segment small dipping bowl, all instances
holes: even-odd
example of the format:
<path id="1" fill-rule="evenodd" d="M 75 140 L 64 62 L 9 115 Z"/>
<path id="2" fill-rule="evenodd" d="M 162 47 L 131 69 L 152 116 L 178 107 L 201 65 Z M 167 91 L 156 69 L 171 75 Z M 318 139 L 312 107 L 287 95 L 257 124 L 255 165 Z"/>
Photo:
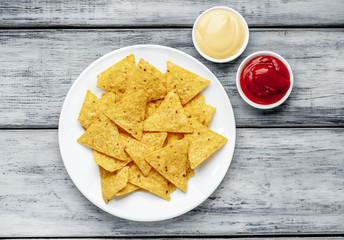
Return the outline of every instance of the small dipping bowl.
<path id="1" fill-rule="evenodd" d="M 236 78 L 236 85 L 239 93 L 243 100 L 250 105 L 258 109 L 271 109 L 276 107 L 282 104 L 289 96 L 292 90 L 294 81 L 292 69 L 288 63 L 283 57 L 276 53 L 269 51 L 260 51 L 252 54 L 245 58 L 241 63 L 237 71 Z M 276 58 L 280 60 L 286 67 L 289 73 L 290 79 L 290 85 L 287 91 L 283 97 L 279 100 L 278 101 L 271 104 L 259 104 L 249 99 L 245 94 L 242 89 L 241 82 L 241 74 L 243 69 L 249 61 L 259 56 L 271 56 Z"/>
<path id="2" fill-rule="evenodd" d="M 192 31 L 192 37 L 193 43 L 196 49 L 201 56 L 210 61 L 217 63 L 222 63 L 229 62 L 235 59 L 242 54 L 244 50 L 245 50 L 249 40 L 249 29 L 246 21 L 240 13 L 231 8 L 223 6 L 217 6 L 206 10 L 200 15 L 198 17 L 194 23 Z M 229 11 L 239 17 L 244 26 L 245 32 L 245 39 L 240 49 L 236 54 L 229 57 L 223 59 L 219 59 L 213 58 L 205 54 L 200 48 L 196 40 L 196 34 L 197 26 L 201 18 L 206 14 L 214 10 L 224 10 Z"/>

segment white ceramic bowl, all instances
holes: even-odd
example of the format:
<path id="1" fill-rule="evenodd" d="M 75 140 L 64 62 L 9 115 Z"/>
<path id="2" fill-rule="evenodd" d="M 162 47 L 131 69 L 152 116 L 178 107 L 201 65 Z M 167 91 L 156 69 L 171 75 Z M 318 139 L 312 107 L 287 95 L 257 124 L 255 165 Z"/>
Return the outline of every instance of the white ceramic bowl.
<path id="1" fill-rule="evenodd" d="M 292 69 L 288 63 L 283 57 L 276 53 L 269 51 L 259 51 L 250 55 L 243 60 L 240 65 L 237 71 L 236 78 L 236 83 L 238 91 L 240 95 L 245 101 L 245 102 L 254 107 L 260 109 L 271 109 L 280 105 L 288 98 L 292 90 L 294 81 Z M 272 104 L 265 105 L 261 104 L 258 104 L 252 101 L 246 96 L 242 90 L 240 82 L 240 78 L 243 67 L 245 66 L 247 62 L 256 57 L 262 55 L 272 56 L 283 62 L 283 63 L 287 68 L 290 75 L 290 86 L 287 92 L 282 99 L 279 100 L 279 101 Z"/>
<path id="2" fill-rule="evenodd" d="M 193 43 L 198 53 L 206 59 L 213 62 L 218 63 L 222 63 L 229 62 L 235 59 L 242 54 L 244 50 L 245 50 L 249 40 L 249 31 L 248 26 L 246 21 L 241 14 L 234 10 L 234 9 L 224 6 L 217 6 L 208 9 L 201 14 L 196 20 L 193 26 L 192 33 L 192 37 Z M 201 17 L 205 15 L 207 13 L 211 11 L 217 9 L 221 9 L 229 11 L 237 15 L 243 23 L 245 28 L 246 37 L 244 42 L 238 53 L 228 58 L 222 59 L 218 59 L 212 58 L 208 56 L 204 53 L 202 51 L 198 46 L 195 35 L 196 33 L 196 27 Z"/>

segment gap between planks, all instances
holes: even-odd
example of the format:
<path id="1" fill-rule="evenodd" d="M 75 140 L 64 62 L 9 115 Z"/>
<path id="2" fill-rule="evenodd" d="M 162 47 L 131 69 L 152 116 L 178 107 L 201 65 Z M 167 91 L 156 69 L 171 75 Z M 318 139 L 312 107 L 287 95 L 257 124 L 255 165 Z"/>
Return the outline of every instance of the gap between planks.
<path id="1" fill-rule="evenodd" d="M 240 125 L 235 127 L 238 129 L 267 129 L 265 128 L 272 129 L 314 129 L 318 130 L 335 129 L 343 129 L 344 125 L 342 126 L 334 126 L 328 125 L 330 126 L 318 125 L 290 125 L 278 125 L 264 126 L 256 125 L 258 126 L 252 125 Z M 16 127 L 0 128 L 0 131 L 37 131 L 42 130 L 40 131 L 54 130 L 58 130 L 58 127 L 51 127 L 47 126 L 49 127 L 22 127 L 24 128 Z"/>
<path id="2" fill-rule="evenodd" d="M 94 31 L 99 30 L 146 30 L 148 31 L 155 30 L 164 31 L 162 30 L 171 31 L 181 30 L 183 31 L 192 29 L 192 27 L 182 26 L 148 26 L 150 25 L 144 26 L 99 26 L 101 27 L 93 26 L 71 26 L 57 25 L 55 26 L 50 26 L 44 27 L 40 26 L 34 27 L 28 26 L 30 27 L 0 27 L 0 31 L 2 30 L 7 31 L 14 30 L 12 31 L 25 30 L 90 30 Z M 318 30 L 322 31 L 327 30 L 344 30 L 344 25 L 336 26 L 330 26 L 332 25 L 324 26 L 308 26 L 275 26 L 271 27 L 267 26 L 261 26 L 249 27 L 249 30 L 262 31 L 276 31 L 283 30 L 298 31 L 296 30 L 305 31 L 314 30 L 314 31 Z"/>
<path id="3" fill-rule="evenodd" d="M 50 26 L 45 26 L 47 27 L 39 26 L 25 26 L 27 27 L 19 26 L 9 26 L 11 27 L 4 26 L 0 27 L 0 30 L 19 30 L 42 29 L 48 29 L 46 30 L 55 29 L 71 29 L 75 30 L 80 29 L 110 29 L 114 30 L 119 29 L 128 29 L 128 30 L 132 29 L 136 30 L 137 29 L 175 29 L 191 29 L 193 26 L 177 25 L 160 25 L 156 26 L 152 25 L 132 26 L 128 25 L 119 26 L 107 25 L 98 26 L 94 25 L 86 26 L 78 26 L 58 25 L 54 25 Z M 259 26 L 249 27 L 249 29 L 284 29 L 282 30 L 291 29 L 322 29 L 320 30 L 327 29 L 339 29 L 344 28 L 344 24 L 340 24 L 338 25 L 334 25 L 314 26 L 308 25 L 296 26 L 292 25 L 278 26 Z"/>
<path id="4" fill-rule="evenodd" d="M 201 235 L 197 236 L 197 235 L 173 236 L 123 236 L 119 237 L 109 236 L 93 236 L 71 237 L 7 237 L 2 239 L 247 239 L 251 240 L 260 239 L 283 240 L 299 239 L 318 240 L 318 239 L 325 240 L 329 240 L 333 239 L 340 240 L 344 239 L 344 233 L 342 234 L 278 234 L 272 235 L 274 234 L 254 235 L 211 235 L 207 236 Z"/>

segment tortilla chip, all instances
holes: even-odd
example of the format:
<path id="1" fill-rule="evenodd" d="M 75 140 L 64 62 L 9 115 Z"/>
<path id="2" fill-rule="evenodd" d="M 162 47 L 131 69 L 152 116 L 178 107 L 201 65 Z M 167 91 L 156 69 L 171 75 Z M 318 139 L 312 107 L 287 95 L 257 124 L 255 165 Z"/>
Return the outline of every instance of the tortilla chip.
<path id="1" fill-rule="evenodd" d="M 171 91 L 172 89 L 176 89 L 178 95 L 179 95 L 181 103 L 184 105 L 188 102 L 199 93 L 207 86 L 210 84 L 210 81 L 177 65 L 176 65 L 171 62 L 167 62 L 167 73 L 166 77 L 167 81 L 167 91 Z"/>
<path id="2" fill-rule="evenodd" d="M 147 105 L 145 115 L 145 119 L 146 119 L 150 116 L 155 112 L 156 108 L 155 102 L 148 102 Z"/>
<path id="3" fill-rule="evenodd" d="M 116 101 L 116 96 L 115 94 L 111 92 L 107 93 L 103 93 L 101 98 L 99 99 L 89 90 L 88 90 L 86 95 L 85 100 L 78 119 L 84 128 L 87 129 L 92 123 L 96 121 L 105 109 L 113 107 Z"/>
<path id="4" fill-rule="evenodd" d="M 106 170 L 99 166 L 99 169 L 101 181 L 102 195 L 105 202 L 106 203 L 108 203 L 114 196 L 117 192 L 121 190 L 127 185 L 129 177 L 129 167 L 125 167 L 118 171 L 114 173 L 106 171 Z"/>
<path id="5" fill-rule="evenodd" d="M 168 181 L 169 192 L 172 193 L 178 188 L 173 184 L 174 183 L 169 182 Z"/>
<path id="6" fill-rule="evenodd" d="M 112 92 L 106 92 L 108 93 L 103 94 L 101 98 L 100 99 L 100 111 L 103 112 L 107 109 L 113 109 L 116 103 L 116 94 Z"/>
<path id="7" fill-rule="evenodd" d="M 156 109 L 157 108 L 160 106 L 164 99 L 161 99 L 153 101 L 155 102 Z"/>
<path id="8" fill-rule="evenodd" d="M 164 73 L 160 78 L 160 80 L 164 87 L 167 88 L 167 73 Z"/>
<path id="9" fill-rule="evenodd" d="M 152 115 L 155 111 L 161 104 L 163 101 L 163 99 L 159 99 L 159 100 L 152 101 L 147 103 L 147 106 L 145 115 L 145 119 L 146 119 Z"/>
<path id="10" fill-rule="evenodd" d="M 143 122 L 145 114 L 146 105 L 147 101 L 147 97 L 144 91 L 141 90 L 131 95 L 126 96 L 119 102 L 115 104 L 114 108 L 105 111 L 105 115 L 107 116 L 114 122 L 123 129 L 134 137 L 139 140 L 142 138 L 143 126 Z"/>
<path id="11" fill-rule="evenodd" d="M 125 150 L 130 156 L 145 176 L 147 176 L 151 170 L 151 166 L 145 161 L 144 156 L 162 147 L 166 137 L 166 133 L 159 134 L 160 137 L 157 138 L 153 140 L 153 137 L 158 136 L 156 133 L 147 133 L 146 132 L 144 141 L 138 141 L 134 139 L 129 139 L 128 142 L 125 147 Z"/>
<path id="12" fill-rule="evenodd" d="M 212 105 L 205 104 L 203 109 L 205 120 L 204 118 L 203 125 L 207 127 L 208 127 L 213 116 L 216 110 L 217 109 L 211 106 Z"/>
<path id="13" fill-rule="evenodd" d="M 110 172 L 113 172 L 122 168 L 128 164 L 132 159 L 128 158 L 126 161 L 120 160 L 117 159 L 104 154 L 96 151 L 94 149 L 93 153 L 94 155 L 94 159 L 97 164 L 106 170 Z"/>
<path id="14" fill-rule="evenodd" d="M 188 118 L 192 118 L 200 122 L 201 123 L 203 123 L 205 119 L 204 109 L 205 103 L 205 98 L 204 96 L 199 94 L 190 101 L 184 106 L 184 110 L 186 115 Z"/>
<path id="15" fill-rule="evenodd" d="M 184 136 L 183 134 L 175 133 L 168 133 L 167 140 L 168 143 L 166 144 L 170 144 L 171 142 L 179 140 L 183 138 Z M 187 181 L 192 177 L 195 175 L 194 172 L 194 170 L 190 168 L 190 163 L 188 159 L 187 164 L 186 179 Z M 177 188 L 173 183 L 169 182 L 168 185 L 169 185 L 169 189 L 170 193 L 173 193 Z M 170 141 L 168 138 L 170 136 L 175 136 L 177 137 L 172 137 Z M 178 137 L 182 137 L 180 138 L 178 140 Z"/>
<path id="16" fill-rule="evenodd" d="M 191 169 L 190 165 L 190 161 L 188 157 L 187 166 L 186 177 L 187 181 L 196 174 L 193 173 L 195 172 L 193 171 L 195 170 Z"/>
<path id="17" fill-rule="evenodd" d="M 168 133 L 167 138 L 167 144 L 169 144 L 175 141 L 180 140 L 184 138 L 184 134 L 180 133 Z"/>
<path id="18" fill-rule="evenodd" d="M 194 133 L 190 134 L 185 134 L 184 137 L 189 143 L 189 154 L 190 168 L 194 169 L 212 154 L 222 147 L 227 141 L 227 139 L 221 135 L 214 132 L 196 121 L 193 121 Z"/>
<path id="19" fill-rule="evenodd" d="M 78 120 L 80 123 L 84 128 L 84 129 L 88 129 L 91 124 L 96 120 L 98 119 L 99 115 L 99 100 L 96 95 L 95 95 L 89 90 L 88 90 L 85 97 L 84 102 L 81 109 L 78 119 Z"/>
<path id="20" fill-rule="evenodd" d="M 195 175 L 194 172 L 194 170 L 190 168 L 188 168 L 186 176 L 187 175 L 186 179 L 187 177 L 187 181 L 188 180 Z"/>
<path id="21" fill-rule="evenodd" d="M 167 136 L 167 133 L 165 132 L 155 132 L 157 133 L 149 132 L 145 132 L 147 133 L 143 133 L 142 139 L 139 141 L 142 143 L 157 147 L 162 147 L 165 140 Z M 133 139 L 129 134 L 125 133 L 120 133 L 121 139 L 121 141 L 125 147 L 129 145 Z"/>
<path id="22" fill-rule="evenodd" d="M 150 154 L 146 155 L 144 159 L 156 170 L 164 177 L 184 192 L 186 192 L 187 188 L 187 183 L 186 174 L 188 162 L 188 145 L 189 147 L 188 141 L 184 140 L 180 140 L 172 143 L 163 148 L 160 149 Z"/>
<path id="23" fill-rule="evenodd" d="M 157 133 L 144 133 L 142 138 L 141 141 L 143 143 L 148 144 L 155 147 L 161 148 L 163 145 L 168 134 L 165 132 L 159 132 Z"/>
<path id="24" fill-rule="evenodd" d="M 92 124 L 86 131 L 77 141 L 82 144 L 97 151 L 118 159 L 123 160 L 127 160 L 127 157 L 124 151 L 124 146 L 121 145 L 119 133 L 116 125 L 103 114 L 102 114 L 99 119 Z"/>
<path id="25" fill-rule="evenodd" d="M 139 189 L 140 189 L 140 188 L 128 182 L 126 186 L 121 190 L 114 195 L 119 196 L 127 194 L 135 191 Z"/>
<path id="26" fill-rule="evenodd" d="M 141 58 L 138 64 L 137 69 L 137 73 L 136 77 L 131 80 L 128 84 L 127 94 L 131 94 L 139 90 L 143 90 L 147 93 L 148 99 L 148 101 L 164 98 L 166 94 L 166 88 L 165 88 L 160 80 L 162 73 L 152 65 L 145 61 L 145 60 Z"/>
<path id="27" fill-rule="evenodd" d="M 178 96 L 175 90 L 172 90 L 166 97 L 162 103 L 150 117 L 144 121 L 144 131 L 153 131 L 185 133 L 190 133 L 194 131 L 187 117 L 185 116 L 183 108 L 181 104 Z"/>
<path id="28" fill-rule="evenodd" d="M 152 169 L 148 176 L 144 176 L 137 166 L 133 165 L 129 170 L 129 182 L 141 188 L 151 192 L 169 201 L 170 199 L 170 194 L 169 190 L 168 181 L 156 171 L 157 170 Z"/>
<path id="29" fill-rule="evenodd" d="M 192 177 L 194 176 L 194 171 L 190 168 L 188 168 L 186 175 L 186 179 L 188 180 Z M 168 183 L 170 193 L 173 193 L 177 188 L 173 183 L 169 182 Z"/>
<path id="30" fill-rule="evenodd" d="M 129 144 L 131 139 L 135 139 L 132 136 L 123 130 L 120 129 L 120 128 L 119 126 L 120 139 L 121 142 L 124 147 L 124 149 L 127 145 L 128 144 Z"/>
<path id="31" fill-rule="evenodd" d="M 110 92 L 118 93 L 119 96 L 124 93 L 127 87 L 127 83 L 131 81 L 136 77 L 136 67 L 135 58 L 134 54 L 130 54 L 130 55 L 126 57 L 97 76 L 98 80 L 97 83 L 97 87 L 104 89 Z"/>
<path id="32" fill-rule="evenodd" d="M 185 106 L 190 105 L 205 104 L 205 96 L 200 94 L 198 94 L 193 98 L 186 104 L 185 105 Z"/>

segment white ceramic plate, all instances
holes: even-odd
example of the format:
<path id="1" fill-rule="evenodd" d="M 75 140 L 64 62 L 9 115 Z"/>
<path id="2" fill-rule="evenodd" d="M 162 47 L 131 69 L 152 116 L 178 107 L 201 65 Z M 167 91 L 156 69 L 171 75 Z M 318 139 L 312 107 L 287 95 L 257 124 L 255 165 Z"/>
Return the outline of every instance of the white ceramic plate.
<path id="1" fill-rule="evenodd" d="M 156 221 L 168 219 L 181 215 L 195 208 L 210 196 L 222 181 L 230 165 L 234 150 L 235 142 L 235 120 L 231 104 L 225 91 L 218 79 L 210 70 L 197 60 L 187 54 L 172 48 L 155 45 L 135 45 L 113 51 L 100 58 L 86 68 L 76 80 L 67 94 L 61 112 L 59 124 L 59 145 L 63 161 L 69 175 L 74 183 L 84 196 L 97 206 L 110 214 L 126 219 L 138 221 Z M 86 92 L 89 89 L 99 97 L 103 91 L 96 88 L 97 75 L 131 53 L 135 54 L 137 63 L 140 58 L 143 58 L 163 72 L 166 72 L 166 61 L 171 61 L 210 80 L 211 84 L 202 92 L 206 98 L 206 102 L 217 108 L 216 112 L 209 127 L 214 131 L 228 138 L 226 145 L 194 170 L 196 175 L 189 180 L 187 192 L 184 193 L 178 189 L 171 194 L 171 201 L 167 201 L 148 192 L 136 192 L 105 204 L 102 198 L 99 173 L 97 165 L 94 161 L 92 151 L 75 141 L 84 133 L 83 129 L 77 120 Z"/>

